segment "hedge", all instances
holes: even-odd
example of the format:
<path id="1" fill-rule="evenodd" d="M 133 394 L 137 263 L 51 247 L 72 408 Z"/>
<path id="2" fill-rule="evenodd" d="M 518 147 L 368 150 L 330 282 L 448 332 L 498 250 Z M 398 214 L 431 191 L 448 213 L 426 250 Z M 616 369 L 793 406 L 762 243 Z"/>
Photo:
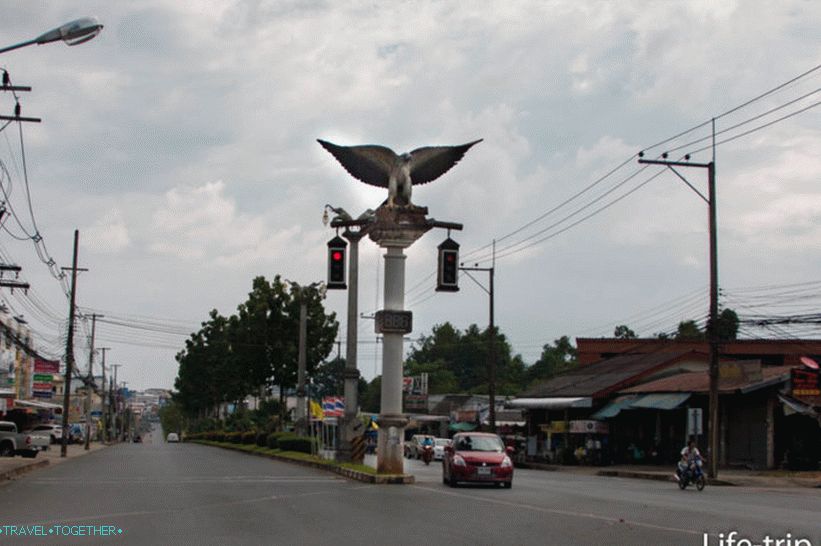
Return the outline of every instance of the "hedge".
<path id="1" fill-rule="evenodd" d="M 287 436 L 278 439 L 278 449 L 285 451 L 293 451 L 311 454 L 312 452 L 312 448 L 315 444 L 315 440 L 313 438 L 304 436 Z"/>

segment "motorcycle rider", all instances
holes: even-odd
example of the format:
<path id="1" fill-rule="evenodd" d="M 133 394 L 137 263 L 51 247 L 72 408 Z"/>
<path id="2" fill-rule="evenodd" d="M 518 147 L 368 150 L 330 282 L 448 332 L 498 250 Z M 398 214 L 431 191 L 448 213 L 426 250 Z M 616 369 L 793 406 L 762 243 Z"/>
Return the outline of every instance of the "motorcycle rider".
<path id="1" fill-rule="evenodd" d="M 700 467 L 702 463 L 702 457 L 700 452 L 696 446 L 696 441 L 691 437 L 686 446 L 681 451 L 681 458 L 678 464 L 676 474 L 680 478 L 684 471 L 692 466 L 696 465 Z"/>

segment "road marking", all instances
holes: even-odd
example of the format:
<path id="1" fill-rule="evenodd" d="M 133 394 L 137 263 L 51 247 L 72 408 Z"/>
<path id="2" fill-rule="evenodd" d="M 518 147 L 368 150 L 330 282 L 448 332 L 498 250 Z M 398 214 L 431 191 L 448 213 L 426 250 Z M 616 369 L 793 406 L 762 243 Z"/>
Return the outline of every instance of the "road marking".
<path id="1" fill-rule="evenodd" d="M 489 504 L 493 504 L 551 514 L 592 519 L 613 523 L 618 523 L 651 529 L 674 532 L 691 535 L 703 536 L 705 532 L 646 523 L 628 519 L 584 512 L 577 512 L 573 511 L 542 507 L 534 505 L 484 497 L 464 494 L 451 491 L 444 491 L 440 489 L 415 485 L 410 485 L 410 487 L 438 493 L 444 495 L 468 499 L 472 501 L 481 501 Z"/>

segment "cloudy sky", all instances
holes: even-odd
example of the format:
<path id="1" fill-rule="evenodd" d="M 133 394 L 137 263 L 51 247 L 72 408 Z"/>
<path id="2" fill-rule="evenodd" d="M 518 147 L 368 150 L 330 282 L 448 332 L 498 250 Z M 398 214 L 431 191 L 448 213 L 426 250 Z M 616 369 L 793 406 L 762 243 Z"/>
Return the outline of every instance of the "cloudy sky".
<path id="1" fill-rule="evenodd" d="M 4 302 L 30 322 L 41 351 L 61 355 L 68 305 L 61 281 L 54 279 L 36 251 L 57 262 L 53 269 L 70 265 L 73 229 L 80 231 L 78 302 L 84 312 L 107 316 L 97 329 L 97 345 L 111 347 L 107 357 L 132 388 L 171 387 L 176 373 L 175 353 L 212 307 L 228 315 L 245 299 L 253 276 L 277 274 L 304 284 L 325 278 L 325 243 L 334 234 L 320 222 L 326 202 L 357 214 L 382 202 L 385 192 L 353 180 L 316 142 L 317 137 L 345 145 L 379 143 L 400 152 L 432 144 L 458 144 L 483 138 L 454 169 L 434 183 L 416 188 L 412 198 L 438 219 L 464 223 L 464 231 L 455 235 L 467 263 L 490 266 L 490 242 L 497 239 L 496 314 L 499 326 L 528 363 L 538 358 L 541 346 L 561 336 L 606 336 L 624 322 L 642 335 L 674 330 L 679 320 L 705 317 L 708 303 L 707 206 L 671 172 L 636 164 L 637 151 L 711 161 L 709 119 L 716 117 L 720 281 L 727 305 L 746 315 L 818 313 L 821 300 L 821 108 L 813 108 L 821 95 L 821 3 L 808 1 L 504 2 L 401 1 L 389 2 L 142 0 L 136 2 L 54 1 L 3 2 L 0 14 L 0 46 L 22 42 L 71 19 L 94 14 L 106 27 L 97 39 L 73 48 L 57 43 L 0 53 L 0 63 L 17 85 L 31 85 L 33 92 L 19 94 L 23 114 L 44 119 L 22 127 L 34 224 L 29 213 L 18 125 L 8 125 L 0 137 L 1 182 L 17 218 L 7 215 L 0 237 L 0 257 L 23 267 L 22 278 L 33 286 L 28 295 L 1 289 Z M 434 293 L 435 247 L 446 235 L 433 230 L 408 251 L 406 303 L 414 313 L 415 337 L 448 320 L 460 328 L 487 322 L 487 295 L 465 276 L 458 294 Z M 361 245 L 360 311 L 368 314 L 381 306 L 381 252 L 369 241 Z M 382 368 L 371 320 L 360 319 L 360 370 L 369 379 Z M 747 328 L 747 336 L 821 336 L 819 328 L 764 330 Z M 345 292 L 329 293 L 327 305 L 339 313 L 344 340 Z M 706 172 L 692 167 L 681 171 L 697 189 L 706 193 Z M 87 322 L 80 329 L 78 361 L 87 362 Z M 15 97 L 1 94 L 0 114 L 12 114 Z M 44 241 L 17 240 L 39 233 Z"/>

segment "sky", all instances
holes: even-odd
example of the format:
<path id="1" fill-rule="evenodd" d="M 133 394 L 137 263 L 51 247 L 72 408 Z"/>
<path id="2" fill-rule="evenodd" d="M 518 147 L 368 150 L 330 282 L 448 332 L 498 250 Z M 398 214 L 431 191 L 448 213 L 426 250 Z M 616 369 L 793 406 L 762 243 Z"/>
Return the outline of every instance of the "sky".
<path id="1" fill-rule="evenodd" d="M 319 138 L 343 145 L 382 144 L 400 153 L 428 145 L 456 145 L 482 138 L 453 169 L 434 182 L 414 188 L 413 200 L 438 220 L 463 223 L 464 231 L 452 233 L 467 265 L 491 266 L 491 243 L 496 239 L 495 322 L 527 364 L 537 360 L 543 345 L 563 336 L 604 337 L 624 323 L 643 336 L 674 331 L 679 321 L 707 316 L 709 275 L 707 205 L 670 170 L 637 164 L 637 152 L 705 163 L 712 159 L 710 119 L 715 118 L 719 277 L 723 304 L 745 317 L 818 313 L 821 301 L 821 108 L 814 107 L 821 94 L 821 3 L 808 1 L 504 2 L 397 1 L 385 2 L 142 0 L 137 2 L 33 1 L 0 3 L 0 46 L 23 42 L 74 18 L 96 16 L 105 27 L 98 38 L 73 48 L 56 42 L 0 54 L 0 65 L 17 85 L 30 85 L 33 91 L 18 94 L 23 116 L 43 118 L 40 124 L 9 124 L 0 135 L 1 182 L 9 209 L 0 234 L 0 258 L 21 267 L 30 292 L 0 290 L 11 313 L 25 316 L 42 353 L 62 355 L 68 314 L 66 283 L 52 275 L 71 265 L 73 232 L 79 230 L 78 304 L 85 317 L 98 313 L 95 340 L 130 388 L 172 387 L 177 370 L 174 356 L 213 308 L 228 316 L 245 299 L 255 276 L 282 277 L 304 284 L 325 279 L 326 242 L 335 234 L 321 222 L 325 203 L 358 214 L 383 202 L 386 192 L 354 180 L 315 140 Z M 414 339 L 447 320 L 460 329 L 488 322 L 488 294 L 464 275 L 458 293 L 435 293 L 436 247 L 447 233 L 433 229 L 407 251 L 406 307 L 414 312 Z M 382 251 L 369 241 L 360 243 L 360 311 L 367 315 L 382 307 Z M 381 354 L 370 319 L 359 323 L 359 369 L 368 380 L 381 372 Z M 818 324 L 764 329 L 744 325 L 741 335 L 751 337 L 821 337 Z M 347 293 L 331 290 L 325 303 L 340 318 L 340 341 L 345 337 Z M 77 361 L 87 366 L 90 319 L 78 324 Z M 678 169 L 702 195 L 707 191 L 705 169 Z M 0 114 L 12 115 L 15 98 L 0 92 Z"/>

